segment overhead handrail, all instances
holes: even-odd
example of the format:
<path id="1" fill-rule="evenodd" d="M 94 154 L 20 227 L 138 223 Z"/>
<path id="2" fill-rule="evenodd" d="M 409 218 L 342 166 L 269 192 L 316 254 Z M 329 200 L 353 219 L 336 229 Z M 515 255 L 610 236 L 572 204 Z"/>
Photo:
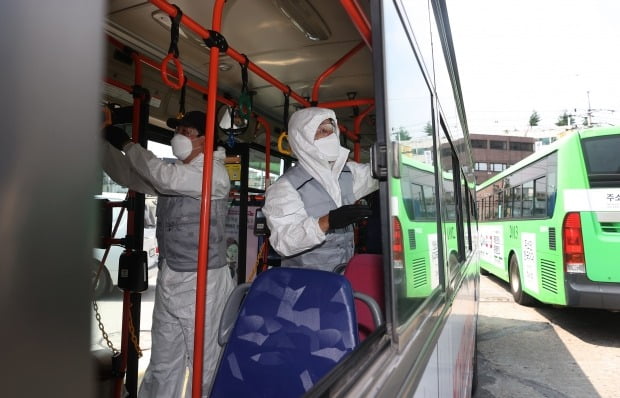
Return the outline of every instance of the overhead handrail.
<path id="1" fill-rule="evenodd" d="M 267 175 L 269 172 L 269 162 L 271 141 L 271 125 L 267 120 L 253 111 L 252 114 L 266 129 L 267 133 L 265 146 L 267 163 Z M 162 67 L 161 63 L 136 52 L 134 52 L 135 56 L 135 63 L 140 62 L 156 70 L 161 71 Z M 186 78 L 185 80 L 187 86 L 207 96 L 208 91 L 207 88 L 192 80 Z M 130 86 L 122 83 L 110 78 L 104 79 L 108 83 L 123 89 L 131 94 L 134 89 Z M 236 102 L 233 100 L 220 95 L 216 96 L 217 101 L 232 107 L 236 106 Z M 108 41 L 120 50 L 124 50 L 128 48 L 124 44 L 112 37 L 108 36 Z"/>
<path id="2" fill-rule="evenodd" d="M 314 84 L 312 92 L 311 103 L 318 103 L 318 95 L 320 86 L 324 79 L 331 74 L 354 55 L 362 48 L 365 46 L 365 43 L 362 41 L 352 49 L 348 52 L 335 63 L 324 71 L 317 79 Z"/>
<path id="3" fill-rule="evenodd" d="M 107 76 L 104 81 L 109 84 L 122 89 L 127 92 L 130 93 L 132 92 L 132 87 L 116 80 L 111 78 L 107 78 Z"/>
<path id="4" fill-rule="evenodd" d="M 250 61 L 247 68 L 263 79 L 271 84 L 282 92 L 286 92 L 288 86 L 285 85 L 258 66 Z M 209 38 L 211 34 L 208 30 L 204 29 L 201 25 L 185 15 L 181 16 L 181 22 L 191 30 L 204 39 Z M 173 5 L 164 0 L 150 0 L 150 2 L 171 16 L 176 16 L 177 12 Z M 240 63 L 245 62 L 245 56 L 229 46 L 225 52 L 230 57 Z M 298 93 L 291 92 L 291 97 L 300 104 L 306 107 L 310 106 L 310 102 Z M 219 30 L 214 28 L 213 31 L 217 31 Z"/>
<path id="5" fill-rule="evenodd" d="M 358 0 L 340 0 L 341 4 L 351 19 L 355 27 L 356 27 L 362 38 L 370 50 L 372 51 L 372 35 L 371 26 L 369 21 L 364 12 L 357 1 Z"/>

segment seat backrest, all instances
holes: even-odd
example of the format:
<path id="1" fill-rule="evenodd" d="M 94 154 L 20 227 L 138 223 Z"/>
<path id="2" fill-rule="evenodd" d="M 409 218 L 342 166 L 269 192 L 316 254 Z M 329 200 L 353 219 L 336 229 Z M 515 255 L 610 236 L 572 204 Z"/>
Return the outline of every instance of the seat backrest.
<path id="1" fill-rule="evenodd" d="M 293 268 L 272 268 L 258 275 L 249 288 L 222 354 L 211 391 L 211 397 L 298 397 L 304 394 L 342 359 L 358 345 L 358 329 L 351 286 L 344 276 L 331 272 Z"/>
<path id="2" fill-rule="evenodd" d="M 384 313 L 384 276 L 382 264 L 382 256 L 378 254 L 356 254 L 350 260 L 345 268 L 344 275 L 350 282 L 354 291 L 363 293 L 374 299 L 380 307 L 382 313 Z M 355 304 L 359 328 L 359 338 L 362 342 L 376 327 L 371 313 L 367 305 L 356 299 Z"/>

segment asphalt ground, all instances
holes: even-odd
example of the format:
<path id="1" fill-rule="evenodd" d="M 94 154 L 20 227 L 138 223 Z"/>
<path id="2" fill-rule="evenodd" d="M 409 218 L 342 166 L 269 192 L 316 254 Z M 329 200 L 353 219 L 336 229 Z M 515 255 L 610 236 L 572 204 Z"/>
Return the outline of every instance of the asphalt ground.
<path id="1" fill-rule="evenodd" d="M 514 302 L 507 283 L 491 276 L 481 276 L 481 294 L 477 338 L 479 380 L 474 398 L 532 398 L 541 397 L 564 398 L 589 398 L 593 397 L 612 398 L 620 397 L 620 313 L 589 309 L 563 308 L 540 304 L 533 307 L 520 306 Z"/>

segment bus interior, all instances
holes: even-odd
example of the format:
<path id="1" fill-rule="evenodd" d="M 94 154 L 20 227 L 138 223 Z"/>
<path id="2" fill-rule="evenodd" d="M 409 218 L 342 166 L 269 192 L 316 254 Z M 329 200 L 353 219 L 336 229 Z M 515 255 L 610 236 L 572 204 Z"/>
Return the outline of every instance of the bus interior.
<path id="1" fill-rule="evenodd" d="M 112 107 L 116 122 L 139 144 L 170 158 L 169 146 L 173 133 L 165 120 L 195 109 L 207 114 L 206 136 L 216 136 L 227 151 L 227 169 L 231 178 L 231 208 L 236 210 L 229 247 L 237 283 L 242 284 L 277 266 L 277 254 L 268 249 L 266 233 L 261 229 L 260 210 L 266 188 L 297 161 L 286 141 L 287 118 L 296 110 L 314 105 L 336 111 L 341 144 L 350 150 L 350 161 L 370 163 L 374 178 L 379 180 L 379 191 L 363 200 L 373 208 L 373 216 L 356 227 L 356 260 L 369 267 L 360 274 L 343 272 L 355 289 L 368 289 L 381 310 L 354 349 L 333 368 L 306 387 L 305 396 L 470 396 L 476 380 L 475 344 L 479 281 L 474 175 L 466 118 L 445 0 L 412 2 L 355 0 L 249 1 L 238 0 L 178 1 L 107 0 L 80 6 L 70 33 L 83 39 L 66 39 L 90 58 L 82 65 L 79 51 L 66 49 L 73 75 L 50 83 L 52 91 L 67 86 L 67 98 L 72 100 L 73 114 L 85 109 L 75 120 L 87 126 L 91 137 L 79 137 L 74 144 L 83 150 L 73 161 L 80 169 L 74 173 L 72 209 L 60 205 L 58 209 L 84 216 L 70 220 L 71 238 L 89 248 L 75 253 L 66 266 L 88 268 L 73 276 L 84 283 L 75 295 L 86 300 L 92 295 L 92 236 L 98 233 L 101 213 L 109 230 L 107 204 L 93 205 L 93 196 L 102 195 L 102 172 L 97 158 L 102 106 Z M 117 280 L 123 296 L 121 352 L 103 356 L 95 366 L 101 372 L 72 390 L 56 379 L 49 384 L 67 395 L 95 390 L 102 396 L 137 396 L 139 354 L 128 325 L 141 329 L 141 292 L 154 288 L 132 280 L 136 273 L 130 271 L 128 280 Z M 145 195 L 129 191 L 125 201 L 110 206 L 129 206 L 127 232 L 130 239 L 120 242 L 108 235 L 105 244 L 122 244 L 137 252 L 143 251 Z M 68 355 L 94 375 L 93 364 L 75 348 Z M 84 309 L 61 297 L 58 302 L 81 316 L 75 320 L 86 324 Z M 40 53 L 39 44 L 28 41 L 23 45 Z M 199 388 L 201 375 L 194 371 L 192 385 Z M 98 18 L 98 25 L 82 26 L 89 18 Z M 78 129 L 59 119 L 58 128 Z M 61 48 L 61 43 L 47 37 L 50 46 Z M 213 157 L 206 147 L 205 166 Z M 65 172 L 68 165 L 49 171 Z M 93 69 L 88 73 L 77 73 L 84 68 Z M 61 259 L 65 253 L 50 253 Z M 208 216 L 200 221 L 208 227 Z"/>

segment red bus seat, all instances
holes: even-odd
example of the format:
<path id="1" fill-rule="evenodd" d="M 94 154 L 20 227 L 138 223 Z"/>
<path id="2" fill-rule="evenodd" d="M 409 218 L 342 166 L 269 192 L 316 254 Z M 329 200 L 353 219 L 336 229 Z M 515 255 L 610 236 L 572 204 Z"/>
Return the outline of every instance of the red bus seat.
<path id="1" fill-rule="evenodd" d="M 344 271 L 344 275 L 349 281 L 354 291 L 368 295 L 379 305 L 382 315 L 385 311 L 384 296 L 384 276 L 382 266 L 382 255 L 378 254 L 356 254 L 349 261 Z M 356 299 L 355 303 L 359 332 L 359 338 L 361 342 L 376 328 L 372 313 L 368 306 Z"/>

